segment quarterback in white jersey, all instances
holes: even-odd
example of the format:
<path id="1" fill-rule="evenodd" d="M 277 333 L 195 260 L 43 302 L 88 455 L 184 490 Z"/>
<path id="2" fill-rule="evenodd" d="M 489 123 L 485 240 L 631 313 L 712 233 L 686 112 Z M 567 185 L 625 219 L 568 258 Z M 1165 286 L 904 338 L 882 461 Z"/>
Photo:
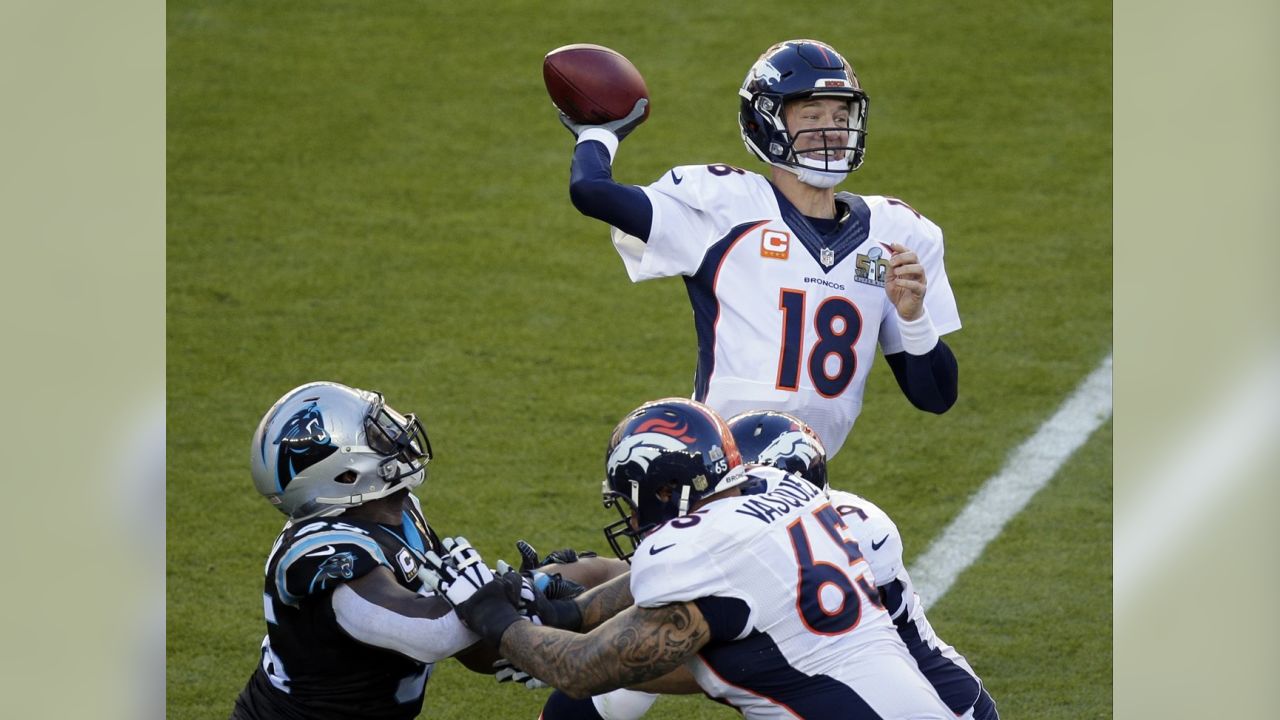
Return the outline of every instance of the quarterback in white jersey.
<path id="1" fill-rule="evenodd" d="M 464 622 L 527 672 L 577 698 L 652 681 L 683 668 L 707 694 L 731 704 L 749 718 L 954 718 L 910 657 L 875 589 L 870 566 L 823 491 L 796 475 L 766 466 L 743 467 L 732 434 L 714 411 L 695 401 L 670 398 L 645 404 L 628 415 L 615 430 L 608 449 L 605 498 L 625 515 L 609 542 L 623 536 L 637 543 L 631 558 L 630 591 L 636 603 L 583 635 L 521 621 L 511 598 L 521 579 L 508 574 L 496 580 L 470 548 L 444 559 L 428 556 L 428 581 L 453 603 Z"/>
<path id="2" fill-rule="evenodd" d="M 940 336 L 962 327 L 943 261 L 942 230 L 901 200 L 833 191 L 835 186 L 862 163 L 867 101 L 849 64 L 829 46 L 806 39 L 775 44 L 757 61 L 744 81 L 739 119 L 744 141 L 751 152 L 771 165 L 768 177 L 724 164 L 679 166 L 646 187 L 622 185 L 612 180 L 612 160 L 620 141 L 639 121 L 585 127 L 565 121 L 577 137 L 570 188 L 573 203 L 583 213 L 610 223 L 613 242 L 632 281 L 683 275 L 692 306 L 699 349 L 693 396 L 727 417 L 751 409 L 773 409 L 795 414 L 816 429 L 832 457 L 840 449 L 860 412 L 867 377 L 879 345 L 904 393 L 916 407 L 939 414 L 953 405 L 958 387 L 956 361 Z"/>

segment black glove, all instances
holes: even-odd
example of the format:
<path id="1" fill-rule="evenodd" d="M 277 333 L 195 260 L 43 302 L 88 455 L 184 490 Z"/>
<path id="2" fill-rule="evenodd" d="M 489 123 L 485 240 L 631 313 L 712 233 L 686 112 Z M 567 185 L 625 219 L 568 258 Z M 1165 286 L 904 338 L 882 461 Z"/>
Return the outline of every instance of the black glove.
<path id="1" fill-rule="evenodd" d="M 571 548 L 565 548 L 554 551 L 541 558 L 536 550 L 524 539 L 516 541 L 516 548 L 521 557 L 520 572 L 527 575 L 532 574 L 535 584 L 549 599 L 565 599 L 575 597 L 585 591 L 586 587 L 572 580 L 565 578 L 559 573 L 544 574 L 536 572 L 537 568 L 552 564 L 572 564 L 583 558 L 597 557 L 596 553 L 589 551 L 579 552 Z"/>
<path id="2" fill-rule="evenodd" d="M 645 98 L 640 98 L 635 104 L 632 111 L 624 118 L 597 125 L 590 125 L 576 122 L 562 112 L 559 113 L 559 118 L 562 124 L 577 138 L 585 130 L 594 127 L 602 128 L 611 132 L 621 141 L 645 120 L 645 110 L 649 101 Z"/>
<path id="3" fill-rule="evenodd" d="M 576 602 L 570 599 L 553 599 L 546 596 L 534 587 L 534 609 L 543 624 L 547 626 L 576 632 L 580 631 L 582 624 L 581 612 Z"/>
<path id="4" fill-rule="evenodd" d="M 551 564 L 572 564 L 581 559 L 598 557 L 598 554 L 592 551 L 577 551 L 571 548 L 563 548 L 552 552 L 540 559 L 538 552 L 526 541 L 522 539 L 516 542 L 516 547 L 521 557 L 521 564 L 519 570 L 523 572 L 533 570 Z"/>
<path id="5" fill-rule="evenodd" d="M 535 584 L 546 597 L 552 600 L 566 600 L 574 598 L 583 593 L 587 589 L 584 585 L 563 577 L 559 572 L 552 574 L 544 574 L 545 583 L 540 583 L 535 580 Z"/>
<path id="6" fill-rule="evenodd" d="M 512 573 L 494 580 L 475 591 L 470 598 L 455 607 L 455 611 L 464 624 L 487 641 L 495 648 L 499 646 L 502 635 L 510 626 L 522 619 L 515 606 L 514 596 L 518 600 L 520 592 L 520 583 L 519 576 Z"/>
<path id="7" fill-rule="evenodd" d="M 504 581 L 514 582 L 513 578 L 520 578 L 517 606 L 517 611 L 537 624 L 578 632 L 581 628 L 582 622 L 581 611 L 571 598 L 582 592 L 583 586 L 555 575 L 547 575 L 536 570 L 517 574 L 504 561 L 498 560 L 497 569 Z M 563 595 L 553 595 L 539 588 L 543 584 L 553 591 L 570 593 Z"/>

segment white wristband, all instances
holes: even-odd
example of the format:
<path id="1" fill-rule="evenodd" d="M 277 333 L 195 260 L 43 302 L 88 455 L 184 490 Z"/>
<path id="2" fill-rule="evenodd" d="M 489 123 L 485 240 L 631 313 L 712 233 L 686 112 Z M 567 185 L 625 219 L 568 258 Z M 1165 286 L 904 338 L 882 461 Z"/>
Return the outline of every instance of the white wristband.
<path id="1" fill-rule="evenodd" d="M 578 145 L 586 141 L 598 141 L 605 145 L 610 157 L 610 164 L 614 159 L 620 142 L 617 136 L 612 132 L 601 127 L 590 127 L 585 130 L 578 136 L 577 141 Z"/>
<path id="2" fill-rule="evenodd" d="M 930 317 L 926 307 L 919 318 L 911 321 L 904 320 L 900 316 L 897 318 L 904 351 L 917 356 L 927 354 L 938 344 L 939 336 Z"/>

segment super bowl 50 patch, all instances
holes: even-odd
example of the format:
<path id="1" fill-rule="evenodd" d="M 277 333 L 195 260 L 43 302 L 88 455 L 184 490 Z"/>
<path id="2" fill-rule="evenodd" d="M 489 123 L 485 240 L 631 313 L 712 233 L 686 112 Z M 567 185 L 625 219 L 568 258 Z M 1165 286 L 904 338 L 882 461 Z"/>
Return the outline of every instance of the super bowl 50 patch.
<path id="1" fill-rule="evenodd" d="M 856 255 L 855 280 L 860 283 L 884 287 L 886 276 L 889 266 L 889 261 L 884 251 L 881 247 L 876 246 L 869 249 L 867 253 L 860 253 Z"/>

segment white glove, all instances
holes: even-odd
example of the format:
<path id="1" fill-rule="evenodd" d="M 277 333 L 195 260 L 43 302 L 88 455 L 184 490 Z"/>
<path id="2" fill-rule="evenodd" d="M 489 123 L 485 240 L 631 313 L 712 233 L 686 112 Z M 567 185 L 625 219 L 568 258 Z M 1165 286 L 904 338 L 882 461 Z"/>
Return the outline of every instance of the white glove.
<path id="1" fill-rule="evenodd" d="M 523 684 L 526 689 L 542 689 L 550 686 L 511 664 L 509 660 L 504 658 L 497 661 L 492 666 L 498 670 L 494 675 L 498 683 L 504 683 L 511 682 Z"/>
<path id="2" fill-rule="evenodd" d="M 423 579 L 427 584 L 445 597 L 455 608 L 468 600 L 482 587 L 495 579 L 494 574 L 484 562 L 480 555 L 464 537 L 445 538 L 442 542 L 448 557 L 442 558 L 432 551 L 425 553 L 424 558 L 427 562 L 422 571 Z"/>

